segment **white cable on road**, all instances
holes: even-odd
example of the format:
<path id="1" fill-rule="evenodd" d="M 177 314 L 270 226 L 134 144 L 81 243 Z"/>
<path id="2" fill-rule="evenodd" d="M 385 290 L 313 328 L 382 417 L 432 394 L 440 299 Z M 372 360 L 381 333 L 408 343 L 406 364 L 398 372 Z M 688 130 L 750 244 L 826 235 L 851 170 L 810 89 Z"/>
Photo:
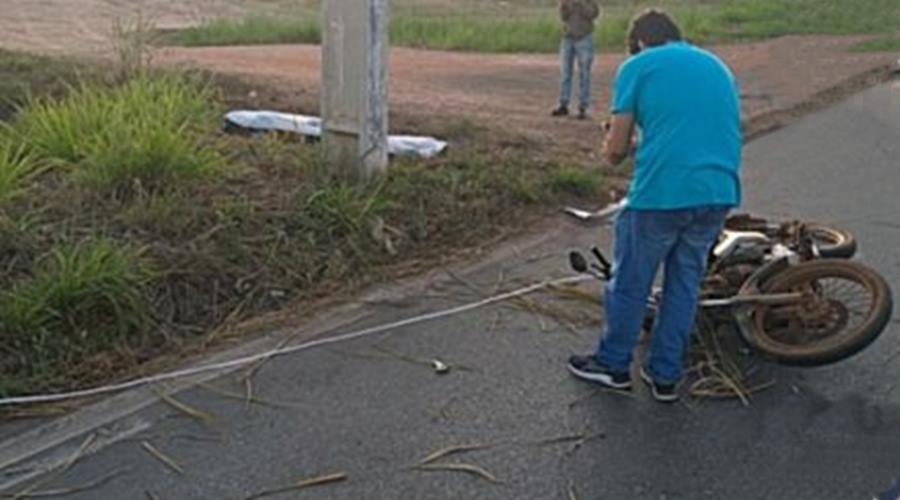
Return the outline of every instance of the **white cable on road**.
<path id="1" fill-rule="evenodd" d="M 154 383 L 237 367 L 265 359 L 331 344 L 343 342 L 402 327 L 458 314 L 528 294 L 548 287 L 577 283 L 595 279 L 590 276 L 572 276 L 542 282 L 448 309 L 433 312 L 341 335 L 325 338 L 218 363 L 200 366 L 169 372 L 116 384 L 63 393 L 0 398 L 0 407 L 40 403 L 48 403 L 113 393 Z"/>

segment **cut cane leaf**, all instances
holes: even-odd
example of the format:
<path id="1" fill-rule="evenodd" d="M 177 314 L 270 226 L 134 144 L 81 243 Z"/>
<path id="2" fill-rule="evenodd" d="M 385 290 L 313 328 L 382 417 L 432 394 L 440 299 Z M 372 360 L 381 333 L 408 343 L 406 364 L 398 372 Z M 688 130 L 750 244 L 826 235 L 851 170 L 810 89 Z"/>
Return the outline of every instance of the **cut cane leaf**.
<path id="1" fill-rule="evenodd" d="M 439 471 L 441 470 L 463 472 L 477 476 L 494 483 L 499 483 L 501 482 L 492 474 L 483 468 L 475 465 L 463 463 L 450 463 L 444 464 L 435 463 L 416 466 L 419 469 L 429 471 Z"/>
<path id="2" fill-rule="evenodd" d="M 168 467 L 179 474 L 184 475 L 185 473 L 184 469 L 173 459 L 163 453 L 147 441 L 143 441 L 141 445 L 148 453 Z"/>
<path id="3" fill-rule="evenodd" d="M 418 465 L 425 465 L 453 454 L 484 449 L 494 446 L 491 444 L 475 443 L 477 444 L 457 445 L 451 446 L 437 450 L 433 452 L 418 462 Z"/>

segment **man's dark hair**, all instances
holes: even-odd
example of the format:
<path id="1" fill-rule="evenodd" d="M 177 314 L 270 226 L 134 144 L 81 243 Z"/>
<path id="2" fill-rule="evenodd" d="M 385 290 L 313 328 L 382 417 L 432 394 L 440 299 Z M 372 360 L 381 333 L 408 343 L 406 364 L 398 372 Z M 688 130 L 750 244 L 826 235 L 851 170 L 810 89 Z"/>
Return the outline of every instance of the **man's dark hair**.
<path id="1" fill-rule="evenodd" d="M 683 40 L 681 31 L 673 19 L 666 12 L 656 9 L 648 9 L 637 16 L 632 20 L 627 39 L 629 53 L 633 55 L 639 53 L 641 49 L 639 42 L 643 42 L 646 47 L 653 47 L 663 45 L 670 42 Z"/>

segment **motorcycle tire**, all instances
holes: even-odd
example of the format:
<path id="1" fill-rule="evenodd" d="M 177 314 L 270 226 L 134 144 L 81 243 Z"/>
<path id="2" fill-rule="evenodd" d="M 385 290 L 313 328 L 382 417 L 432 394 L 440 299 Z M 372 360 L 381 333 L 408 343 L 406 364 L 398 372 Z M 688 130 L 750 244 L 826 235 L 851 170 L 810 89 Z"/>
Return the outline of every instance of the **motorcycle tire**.
<path id="1" fill-rule="evenodd" d="M 822 224 L 808 223 L 806 229 L 809 235 L 813 237 L 819 250 L 820 258 L 830 258 L 851 259 L 857 252 L 857 242 L 853 234 L 845 230 Z M 772 229 L 766 219 L 755 217 L 748 214 L 739 213 L 729 216 L 725 225 L 726 229 L 741 231 L 754 231 L 761 232 L 770 236 L 774 236 Z"/>
<path id="2" fill-rule="evenodd" d="M 885 279 L 871 269 L 857 262 L 838 259 L 824 259 L 799 263 L 774 276 L 762 285 L 761 293 L 780 293 L 801 292 L 813 297 L 788 305 L 758 305 L 751 313 L 751 329 L 740 329 L 744 339 L 756 352 L 778 363 L 799 366 L 819 366 L 833 363 L 854 355 L 873 342 L 886 327 L 891 318 L 893 306 L 891 290 Z M 868 303 L 858 315 L 862 319 L 855 325 L 850 325 L 856 316 L 848 309 L 859 302 L 853 299 L 843 301 L 828 296 L 828 280 L 841 284 L 832 291 L 845 293 L 855 288 L 868 295 Z"/>
<path id="3" fill-rule="evenodd" d="M 848 231 L 841 229 L 819 224 L 808 224 L 806 227 L 807 232 L 815 241 L 819 251 L 819 255 L 823 258 L 850 259 L 856 254 L 857 248 L 857 242 L 853 234 Z"/>

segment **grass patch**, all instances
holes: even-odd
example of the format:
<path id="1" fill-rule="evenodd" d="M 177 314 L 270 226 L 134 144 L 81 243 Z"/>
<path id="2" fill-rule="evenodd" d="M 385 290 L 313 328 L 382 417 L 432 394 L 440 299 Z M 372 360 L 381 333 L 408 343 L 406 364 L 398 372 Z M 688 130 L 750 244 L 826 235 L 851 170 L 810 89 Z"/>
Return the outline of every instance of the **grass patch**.
<path id="1" fill-rule="evenodd" d="M 22 193 L 27 185 L 41 170 L 39 162 L 27 150 L 25 145 L 17 144 L 3 133 L 3 129 L 0 129 L 0 206 L 7 201 Z"/>
<path id="2" fill-rule="evenodd" d="M 506 19 L 502 18 L 487 18 L 469 15 L 446 17 L 441 17 L 400 15 L 393 19 L 390 29 L 391 43 L 396 45 L 423 48 L 480 52 L 551 52 L 558 49 L 560 29 L 558 20 L 553 16 L 544 14 L 531 17 Z"/>
<path id="3" fill-rule="evenodd" d="M 12 134 L 18 136 L 34 156 L 72 172 L 75 180 L 88 188 L 109 193 L 120 193 L 138 190 L 155 190 L 214 171 L 220 161 L 219 153 L 200 139 L 202 134 L 209 131 L 219 108 L 214 105 L 210 88 L 187 77 L 168 75 L 142 75 L 118 87 L 111 87 L 95 84 L 83 84 L 74 88 L 63 99 L 39 98 L 30 100 L 12 124 Z"/>
<path id="4" fill-rule="evenodd" d="M 589 197 L 597 194 L 602 183 L 602 178 L 598 176 L 596 169 L 587 170 L 582 168 L 574 167 L 562 167 L 551 172 L 549 178 L 546 182 L 549 189 L 557 193 L 573 195 L 579 197 Z"/>
<path id="5" fill-rule="evenodd" d="M 900 36 L 895 36 L 891 37 L 883 37 L 865 41 L 858 43 L 851 47 L 851 52 L 900 52 Z"/>
<path id="6" fill-rule="evenodd" d="M 163 41 L 174 45 L 191 46 L 244 45 L 294 43 L 320 43 L 321 33 L 318 16 L 290 17 L 271 17 L 260 15 L 254 15 L 243 19 L 214 19 L 198 27 L 190 28 L 173 32 L 164 36 Z"/>
<path id="7" fill-rule="evenodd" d="M 47 380 L 63 374 L 58 367 L 75 365 L 92 356 L 118 345 L 129 335 L 146 333 L 151 308 L 142 291 L 152 276 L 137 252 L 109 241 L 100 240 L 56 247 L 36 263 L 32 277 L 17 282 L 0 296 L 0 336 L 8 360 L 0 374 L 0 393 L 16 392 L 17 388 L 40 387 Z"/>
<path id="8" fill-rule="evenodd" d="M 859 0 L 853 3 L 842 0 L 721 0 L 702 2 L 691 0 L 673 0 L 664 5 L 677 19 L 690 39 L 698 43 L 723 43 L 774 37 L 791 34 L 847 34 L 893 32 L 900 23 L 900 5 L 893 0 Z M 488 52 L 556 52 L 559 46 L 560 24 L 554 9 L 509 5 L 505 8 L 465 5 L 455 8 L 445 6 L 411 8 L 399 4 L 391 17 L 390 36 L 394 45 L 437 49 Z M 216 20 L 172 34 L 168 42 L 183 45 L 224 45 L 270 43 L 318 43 L 321 38 L 318 18 L 312 10 L 301 17 L 256 15 L 243 20 Z M 602 49 L 621 50 L 629 21 L 639 10 L 659 3 L 640 1 L 604 3 L 604 12 L 594 38 Z"/>

